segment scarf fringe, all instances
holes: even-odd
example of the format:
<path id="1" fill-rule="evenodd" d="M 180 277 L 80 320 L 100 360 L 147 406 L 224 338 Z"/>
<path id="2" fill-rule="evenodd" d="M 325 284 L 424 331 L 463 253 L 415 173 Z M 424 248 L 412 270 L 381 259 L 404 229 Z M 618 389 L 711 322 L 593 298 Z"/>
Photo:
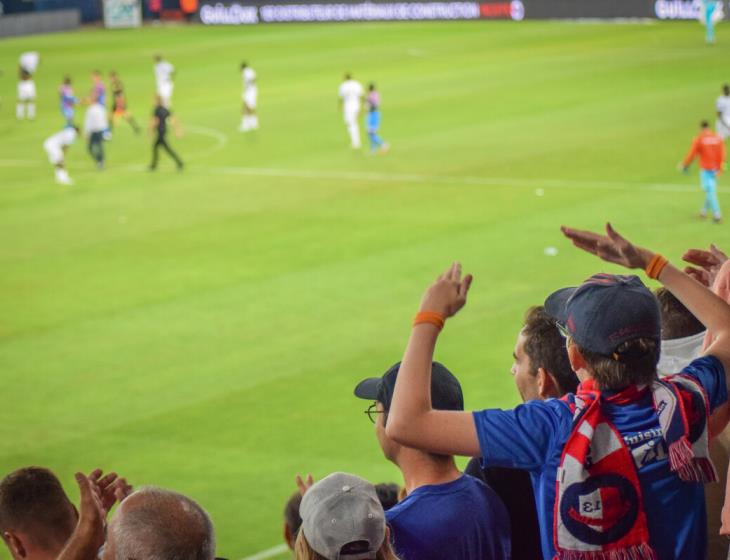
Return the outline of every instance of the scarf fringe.
<path id="1" fill-rule="evenodd" d="M 658 560 L 658 557 L 653 549 L 647 543 L 643 543 L 639 545 L 620 549 L 601 551 L 570 551 L 560 550 L 556 556 L 556 560 Z"/>
<path id="2" fill-rule="evenodd" d="M 681 480 L 688 482 L 699 482 L 703 483 L 716 482 L 718 479 L 717 473 L 714 466 L 709 458 L 696 458 L 691 445 L 687 437 L 683 436 L 669 446 L 669 459 L 671 470 L 677 473 Z"/>

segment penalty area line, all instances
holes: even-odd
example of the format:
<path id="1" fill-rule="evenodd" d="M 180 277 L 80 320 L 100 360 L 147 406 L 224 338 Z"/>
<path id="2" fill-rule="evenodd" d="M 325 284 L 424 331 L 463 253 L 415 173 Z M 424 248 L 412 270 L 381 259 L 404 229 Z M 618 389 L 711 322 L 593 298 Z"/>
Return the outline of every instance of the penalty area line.
<path id="1" fill-rule="evenodd" d="M 263 560 L 280 556 L 289 550 L 288 546 L 286 544 L 282 544 L 259 552 L 251 556 L 246 557 L 240 560 Z"/>

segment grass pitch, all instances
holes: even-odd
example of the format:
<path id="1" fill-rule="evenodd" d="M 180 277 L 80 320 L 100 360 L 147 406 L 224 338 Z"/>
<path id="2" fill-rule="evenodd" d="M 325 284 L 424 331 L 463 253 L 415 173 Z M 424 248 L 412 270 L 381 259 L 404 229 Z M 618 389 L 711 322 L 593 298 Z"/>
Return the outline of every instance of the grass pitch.
<path id="1" fill-rule="evenodd" d="M 714 101 L 727 74 L 730 37 L 720 25 L 717 47 L 706 47 L 697 23 L 630 25 L 526 22 L 263 26 L 252 28 L 165 27 L 113 32 L 94 30 L 2 41 L 0 89 L 0 367 L 3 383 L 0 411 L 0 472 L 35 463 L 53 468 L 75 496 L 72 472 L 100 466 L 123 473 L 135 484 L 156 483 L 194 496 L 211 512 L 218 532 L 219 554 L 236 559 L 280 543 L 281 511 L 298 472 L 352 471 L 376 481 L 400 481 L 396 470 L 383 460 L 361 402 L 351 392 L 363 376 L 378 375 L 401 356 L 422 290 L 451 261 L 459 258 L 476 277 L 468 306 L 445 329 L 436 355 L 461 378 L 468 408 L 511 406 L 519 401 L 509 373 L 512 346 L 524 310 L 555 288 L 576 283 L 606 266 L 572 249 L 557 231 L 561 223 L 597 229 L 608 218 L 625 234 L 676 259 L 688 246 L 730 245 L 727 229 L 695 219 L 702 197 L 696 173 L 684 177 L 675 170 L 702 118 L 714 118 Z M 67 162 L 76 187 L 58 187 L 40 144 L 62 124 L 55 91 L 64 73 L 72 75 L 77 94 L 87 94 L 91 69 L 117 70 L 126 84 L 132 112 L 147 123 L 154 91 L 152 55 L 161 51 L 178 69 L 173 107 L 186 132 L 172 142 L 188 165 L 181 175 L 164 156 L 157 174 L 146 173 L 151 143 L 122 124 L 107 145 L 108 169 L 97 173 L 80 141 L 71 148 Z M 335 95 L 347 69 L 363 82 L 376 81 L 383 97 L 383 135 L 393 146 L 387 157 L 351 152 Z M 38 119 L 31 123 L 14 121 L 15 65 L 21 51 L 40 50 Z M 258 72 L 261 131 L 245 135 L 238 133 L 241 86 L 238 65 L 245 58 Z M 558 256 L 546 256 L 545 247 L 557 247 Z"/>

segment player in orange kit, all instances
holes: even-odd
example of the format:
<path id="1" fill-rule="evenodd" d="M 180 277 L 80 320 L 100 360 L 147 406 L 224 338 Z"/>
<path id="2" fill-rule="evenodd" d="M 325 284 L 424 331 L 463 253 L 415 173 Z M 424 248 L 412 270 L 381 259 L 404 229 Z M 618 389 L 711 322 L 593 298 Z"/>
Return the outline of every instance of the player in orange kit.
<path id="1" fill-rule="evenodd" d="M 715 223 L 721 223 L 722 219 L 717 193 L 717 177 L 725 165 L 726 154 L 724 142 L 721 137 L 716 134 L 710 129 L 708 121 L 700 122 L 701 133 L 694 139 L 689 152 L 681 164 L 682 170 L 686 172 L 694 159 L 699 156 L 700 160 L 700 171 L 701 185 L 705 193 L 705 203 L 700 212 L 700 218 L 706 218 L 708 210 L 713 212 L 713 219 Z"/>

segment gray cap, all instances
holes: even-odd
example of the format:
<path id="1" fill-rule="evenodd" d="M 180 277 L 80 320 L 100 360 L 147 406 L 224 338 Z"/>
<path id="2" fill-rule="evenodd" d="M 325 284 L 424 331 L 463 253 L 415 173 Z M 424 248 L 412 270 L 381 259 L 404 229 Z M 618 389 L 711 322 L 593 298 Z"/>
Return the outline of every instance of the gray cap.
<path id="1" fill-rule="evenodd" d="M 302 518 L 302 529 L 309 545 L 319 554 L 330 560 L 349 559 L 347 560 L 374 559 L 384 540 L 386 529 L 385 515 L 373 485 L 357 476 L 344 473 L 333 473 L 318 482 L 308 489 L 303 498 L 300 507 L 300 514 Z M 353 545 L 343 552 L 343 547 L 355 542 L 362 546 Z"/>

